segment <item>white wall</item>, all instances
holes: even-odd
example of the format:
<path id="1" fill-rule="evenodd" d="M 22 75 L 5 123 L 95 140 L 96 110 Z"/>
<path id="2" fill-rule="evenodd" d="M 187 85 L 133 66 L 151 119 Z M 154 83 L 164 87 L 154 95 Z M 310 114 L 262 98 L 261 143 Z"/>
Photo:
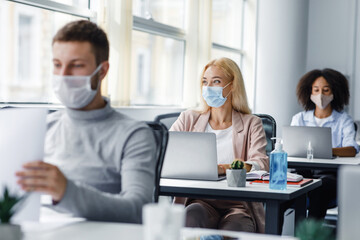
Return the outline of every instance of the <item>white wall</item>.
<path id="1" fill-rule="evenodd" d="M 355 37 L 360 34 L 358 22 L 359 18 L 355 14 L 359 12 L 357 0 L 310 0 L 309 10 L 308 42 L 306 72 L 318 68 L 332 68 L 341 72 L 348 77 L 350 88 L 350 99 L 349 112 L 355 119 L 360 119 L 360 110 L 354 108 L 356 102 L 360 104 L 360 97 L 356 97 L 355 93 L 360 91 L 360 72 L 356 73 L 356 69 L 359 69 L 359 51 L 356 52 L 356 42 Z M 356 55 L 358 60 L 355 62 Z"/>
<path id="2" fill-rule="evenodd" d="M 297 1 L 281 0 L 259 0 L 258 13 L 258 26 L 256 66 L 255 93 L 255 106 L 254 113 L 264 113 L 272 115 L 277 120 L 277 135 L 281 137 L 281 126 L 290 124 L 292 115 L 301 110 L 297 102 L 295 90 L 299 78 L 304 74 L 306 65 L 307 33 L 307 28 L 308 10 L 309 4 L 308 0 Z"/>
<path id="3" fill-rule="evenodd" d="M 356 23 L 354 28 L 356 32 L 355 39 L 355 47 L 354 51 L 355 55 L 354 62 L 355 60 L 354 67 L 354 71 L 355 75 L 354 77 L 352 93 L 351 97 L 352 101 L 351 100 L 352 108 L 351 107 L 354 120 L 360 120 L 360 42 L 359 44 L 360 38 L 360 3 L 358 2 L 357 1 L 357 6 L 355 7 L 356 11 Z"/>

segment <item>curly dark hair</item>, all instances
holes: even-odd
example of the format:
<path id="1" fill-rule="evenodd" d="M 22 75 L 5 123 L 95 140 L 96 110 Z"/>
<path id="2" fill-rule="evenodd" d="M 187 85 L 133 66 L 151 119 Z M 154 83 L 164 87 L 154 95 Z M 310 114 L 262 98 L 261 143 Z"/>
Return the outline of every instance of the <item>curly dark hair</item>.
<path id="1" fill-rule="evenodd" d="M 56 42 L 67 42 L 71 41 L 84 42 L 88 42 L 91 44 L 92 50 L 94 54 L 97 65 L 104 61 L 107 61 L 109 57 L 109 43 L 105 32 L 100 28 L 96 24 L 86 20 L 80 20 L 78 21 L 74 21 L 67 24 L 60 29 L 53 38 L 52 45 Z"/>
<path id="2" fill-rule="evenodd" d="M 342 111 L 345 105 L 348 105 L 350 96 L 348 82 L 344 75 L 337 71 L 329 68 L 326 68 L 322 70 L 316 69 L 311 71 L 305 74 L 299 81 L 296 91 L 299 103 L 301 104 L 306 111 L 315 109 L 315 104 L 311 101 L 310 97 L 312 92 L 312 85 L 316 79 L 323 76 L 328 83 L 333 94 L 334 98 L 331 104 L 332 109 L 338 111 Z"/>

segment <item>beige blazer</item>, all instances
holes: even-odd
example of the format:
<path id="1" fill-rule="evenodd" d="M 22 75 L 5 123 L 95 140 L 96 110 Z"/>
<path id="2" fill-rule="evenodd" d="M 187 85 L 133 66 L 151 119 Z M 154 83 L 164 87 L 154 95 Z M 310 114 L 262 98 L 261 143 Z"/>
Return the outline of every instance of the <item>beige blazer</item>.
<path id="1" fill-rule="evenodd" d="M 266 154 L 266 148 L 267 142 L 261 119 L 255 116 L 248 114 L 243 114 L 234 110 L 233 110 L 232 115 L 233 137 L 233 146 L 235 158 L 239 158 L 247 161 L 256 162 L 260 167 L 263 170 L 269 171 L 269 160 Z M 210 115 L 210 111 L 203 114 L 190 110 L 186 111 L 181 113 L 177 120 L 170 129 L 170 131 L 181 131 L 204 132 L 209 121 Z M 262 202 L 242 202 L 241 203 L 255 222 L 256 226 L 256 231 L 263 233 L 265 230 L 265 213 Z M 240 202 L 236 201 L 228 201 L 218 200 L 217 203 L 221 204 L 221 208 L 225 208 L 224 204 L 230 208 L 238 206 Z"/>

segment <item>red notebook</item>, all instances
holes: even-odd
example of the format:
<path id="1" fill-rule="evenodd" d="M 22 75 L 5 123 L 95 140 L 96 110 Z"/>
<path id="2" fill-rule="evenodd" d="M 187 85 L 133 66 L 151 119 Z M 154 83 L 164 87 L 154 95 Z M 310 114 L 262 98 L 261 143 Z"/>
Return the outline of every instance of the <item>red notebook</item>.
<path id="1" fill-rule="evenodd" d="M 304 179 L 298 182 L 289 182 L 288 180 L 287 185 L 289 187 L 302 187 L 312 182 L 313 180 L 314 179 L 310 179 L 304 178 Z M 255 180 L 249 183 L 252 184 L 257 185 L 264 184 L 269 184 L 269 181 L 267 180 Z"/>

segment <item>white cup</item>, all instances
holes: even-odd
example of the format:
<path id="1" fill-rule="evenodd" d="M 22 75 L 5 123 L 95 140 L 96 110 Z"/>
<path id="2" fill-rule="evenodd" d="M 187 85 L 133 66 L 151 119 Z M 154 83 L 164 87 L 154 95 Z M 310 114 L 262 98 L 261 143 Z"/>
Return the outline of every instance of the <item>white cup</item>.
<path id="1" fill-rule="evenodd" d="M 172 205 L 168 203 L 161 203 L 157 204 L 155 203 L 151 203 L 144 206 L 143 208 L 144 240 L 180 240 L 180 232 L 181 228 L 185 226 L 185 211 L 183 205 L 176 204 Z"/>

